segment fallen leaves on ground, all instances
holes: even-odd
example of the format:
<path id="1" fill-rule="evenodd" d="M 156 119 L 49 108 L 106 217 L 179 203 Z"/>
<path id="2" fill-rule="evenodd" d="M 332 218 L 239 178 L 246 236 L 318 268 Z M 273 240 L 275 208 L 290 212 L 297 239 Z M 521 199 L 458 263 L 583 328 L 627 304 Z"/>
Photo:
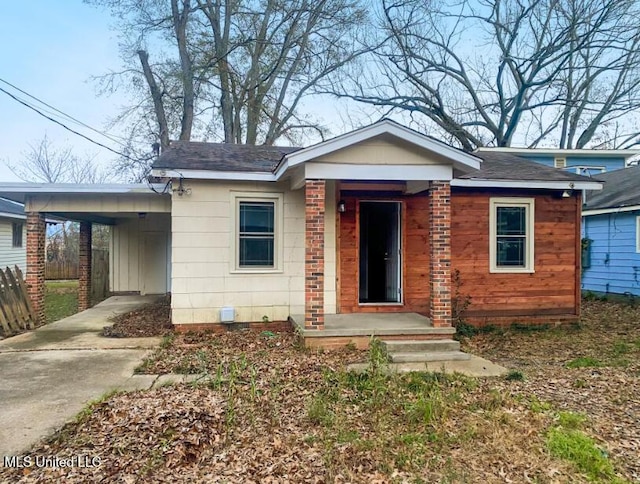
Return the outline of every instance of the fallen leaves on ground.
<path id="1" fill-rule="evenodd" d="M 128 338 L 158 336 L 162 336 L 171 332 L 173 328 L 170 317 L 170 297 L 166 296 L 157 302 L 115 317 L 112 320 L 114 325 L 104 327 L 103 331 L 103 335 L 107 337 L 124 338 Z"/>
<path id="2" fill-rule="evenodd" d="M 31 449 L 30 455 L 100 455 L 102 466 L 91 469 L 0 469 L 0 480 L 35 482 L 258 482 L 588 482 L 572 464 L 552 457 L 545 446 L 546 432 L 555 425 L 559 410 L 580 411 L 586 415 L 585 429 L 612 457 L 619 476 L 638 481 L 638 436 L 640 432 L 638 350 L 640 312 L 632 308 L 590 302 L 585 308 L 582 326 L 539 332 L 509 331 L 479 336 L 464 345 L 524 373 L 524 381 L 447 377 L 438 373 L 388 377 L 374 371 L 375 353 L 350 350 L 317 352 L 300 349 L 294 334 L 243 331 L 220 334 L 171 334 L 138 370 L 150 374 L 181 371 L 201 375 L 199 382 L 111 396 L 62 429 L 54 438 Z M 585 355 L 603 362 L 598 368 L 566 368 L 566 362 Z M 371 363 L 369 374 L 357 375 L 343 371 L 349 363 L 368 359 Z"/>

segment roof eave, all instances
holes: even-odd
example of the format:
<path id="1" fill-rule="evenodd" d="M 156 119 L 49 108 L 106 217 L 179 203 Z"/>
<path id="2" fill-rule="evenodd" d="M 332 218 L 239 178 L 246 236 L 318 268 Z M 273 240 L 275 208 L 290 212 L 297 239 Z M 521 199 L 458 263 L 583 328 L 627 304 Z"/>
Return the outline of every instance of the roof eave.
<path id="1" fill-rule="evenodd" d="M 565 180 L 515 180 L 470 178 L 472 179 L 457 178 L 451 181 L 451 186 L 456 187 L 498 188 L 544 189 L 567 190 L 601 190 L 604 184 L 600 182 L 592 182 Z"/>

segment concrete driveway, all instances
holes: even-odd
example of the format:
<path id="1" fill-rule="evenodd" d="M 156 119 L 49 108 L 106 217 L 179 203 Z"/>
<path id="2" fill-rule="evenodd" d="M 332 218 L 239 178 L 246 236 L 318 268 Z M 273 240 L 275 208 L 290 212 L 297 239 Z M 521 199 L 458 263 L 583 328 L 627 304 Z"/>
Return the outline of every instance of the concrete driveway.
<path id="1" fill-rule="evenodd" d="M 155 377 L 139 375 L 133 378 L 133 371 L 148 351 L 158 345 L 160 338 L 106 338 L 100 335 L 103 327 L 112 324 L 107 320 L 112 316 L 124 313 L 154 301 L 156 297 L 140 296 L 114 296 L 86 311 L 45 326 L 34 331 L 0 341 L 0 466 L 4 455 L 18 455 L 75 416 L 88 402 L 114 389 L 130 390 L 150 387 Z"/>

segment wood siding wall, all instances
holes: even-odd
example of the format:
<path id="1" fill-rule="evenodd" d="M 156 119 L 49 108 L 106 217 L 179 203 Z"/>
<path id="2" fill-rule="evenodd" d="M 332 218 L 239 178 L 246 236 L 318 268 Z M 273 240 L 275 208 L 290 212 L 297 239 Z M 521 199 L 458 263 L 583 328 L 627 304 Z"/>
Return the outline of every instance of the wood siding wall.
<path id="1" fill-rule="evenodd" d="M 578 315 L 580 298 L 579 270 L 580 214 L 581 199 L 579 195 L 563 199 L 553 192 L 475 191 L 457 188 L 452 192 L 452 271 L 459 270 L 461 283 L 460 294 L 471 296 L 471 302 L 464 319 L 473 324 L 507 324 L 511 322 L 521 322 L 549 321 Z M 489 202 L 491 197 L 535 197 L 535 215 L 534 222 L 535 244 L 534 273 L 489 273 Z"/>
<path id="2" fill-rule="evenodd" d="M 13 267 L 17 264 L 23 272 L 26 271 L 26 221 L 21 219 L 10 219 L 0 218 L 0 268 Z M 22 247 L 16 248 L 13 247 L 13 234 L 12 223 L 16 222 L 23 224 Z"/>
<path id="3" fill-rule="evenodd" d="M 353 192 L 342 193 L 341 199 L 346 202 L 346 211 L 340 214 L 338 223 L 339 227 L 339 313 L 370 312 L 417 312 L 428 316 L 429 307 L 429 196 L 424 194 L 412 196 L 393 196 L 385 197 L 353 194 Z M 385 200 L 402 202 L 401 228 L 402 232 L 402 273 L 403 305 L 358 305 L 359 273 L 359 207 L 358 200 Z"/>

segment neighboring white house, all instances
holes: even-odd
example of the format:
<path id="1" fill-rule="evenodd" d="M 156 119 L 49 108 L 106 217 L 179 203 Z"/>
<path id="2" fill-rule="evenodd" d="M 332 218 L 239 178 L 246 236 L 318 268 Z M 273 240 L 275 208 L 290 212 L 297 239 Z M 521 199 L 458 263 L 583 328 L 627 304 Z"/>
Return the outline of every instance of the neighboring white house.
<path id="1" fill-rule="evenodd" d="M 26 270 L 26 218 L 23 205 L 4 199 L 0 198 L 0 268 L 11 267 L 18 265 L 23 272 Z"/>

